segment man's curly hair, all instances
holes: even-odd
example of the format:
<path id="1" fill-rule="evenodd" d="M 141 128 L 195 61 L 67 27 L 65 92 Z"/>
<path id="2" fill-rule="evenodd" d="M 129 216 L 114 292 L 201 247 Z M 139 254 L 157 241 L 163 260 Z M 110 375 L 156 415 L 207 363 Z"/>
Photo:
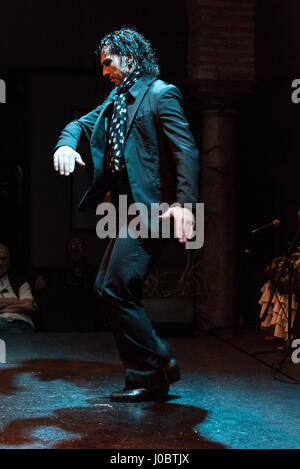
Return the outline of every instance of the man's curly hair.
<path id="1" fill-rule="evenodd" d="M 137 32 L 135 28 L 129 28 L 124 26 L 120 29 L 112 32 L 103 37 L 98 48 L 95 52 L 100 55 L 105 45 L 110 52 L 118 54 L 122 56 L 132 55 L 136 66 L 139 67 L 144 74 L 153 77 L 157 77 L 160 71 L 159 69 L 158 60 L 155 53 L 149 41 L 141 34 Z"/>

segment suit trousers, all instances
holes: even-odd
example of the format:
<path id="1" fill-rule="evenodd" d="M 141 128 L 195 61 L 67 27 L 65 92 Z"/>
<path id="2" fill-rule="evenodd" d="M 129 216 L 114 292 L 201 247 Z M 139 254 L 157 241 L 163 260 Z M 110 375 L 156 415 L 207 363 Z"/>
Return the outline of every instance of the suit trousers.
<path id="1" fill-rule="evenodd" d="M 157 238 L 130 237 L 128 223 L 118 227 L 116 237 L 110 239 L 102 260 L 95 282 L 95 290 L 100 299 L 105 314 L 111 325 L 120 356 L 126 371 L 125 383 L 127 388 L 148 388 L 153 386 L 168 383 L 163 366 L 170 360 L 170 353 L 167 346 L 158 337 L 153 328 L 141 301 L 143 292 L 144 281 L 157 257 L 167 243 L 167 239 Z M 118 194 L 127 194 L 128 207 L 133 201 L 128 178 L 117 176 L 110 181 L 111 193 L 111 199 L 118 212 Z"/>

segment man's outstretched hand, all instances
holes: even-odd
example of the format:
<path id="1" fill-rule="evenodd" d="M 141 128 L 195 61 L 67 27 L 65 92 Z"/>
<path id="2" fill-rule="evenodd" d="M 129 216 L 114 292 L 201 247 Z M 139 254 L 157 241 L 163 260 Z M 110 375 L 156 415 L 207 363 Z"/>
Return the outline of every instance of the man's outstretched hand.
<path id="1" fill-rule="evenodd" d="M 53 156 L 53 160 L 54 166 L 55 171 L 59 171 L 61 175 L 67 176 L 74 171 L 75 163 L 77 163 L 81 166 L 85 166 L 85 164 L 81 157 L 79 153 L 78 153 L 72 148 L 68 146 L 60 146 L 56 151 Z"/>
<path id="2" fill-rule="evenodd" d="M 192 238 L 194 230 L 195 223 L 195 219 L 194 215 L 191 210 L 183 207 L 171 207 L 163 214 L 158 217 L 162 219 L 173 217 L 175 224 L 175 235 L 177 239 L 178 237 L 179 242 L 183 243 Z"/>

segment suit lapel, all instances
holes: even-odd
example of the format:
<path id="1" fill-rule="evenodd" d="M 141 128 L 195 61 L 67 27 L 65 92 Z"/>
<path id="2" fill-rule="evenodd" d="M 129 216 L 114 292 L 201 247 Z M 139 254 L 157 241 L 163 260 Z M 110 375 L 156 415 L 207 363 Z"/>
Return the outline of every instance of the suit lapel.
<path id="1" fill-rule="evenodd" d="M 154 78 L 142 78 L 135 83 L 130 90 L 130 93 L 133 99 L 133 102 L 127 106 L 127 119 L 126 132 L 125 139 L 127 139 L 129 133 L 134 119 L 144 97 L 148 90 L 150 86 L 156 79 Z M 105 114 L 108 108 L 113 102 L 116 96 L 117 92 L 117 88 L 114 88 L 103 104 L 94 128 L 93 133 L 95 137 L 99 128 L 103 131 L 109 130 L 105 124 Z"/>
<path id="2" fill-rule="evenodd" d="M 142 78 L 136 82 L 132 87 L 129 92 L 134 100 L 132 104 L 127 104 L 127 120 L 125 140 L 127 138 L 131 128 L 133 121 L 138 110 L 145 95 L 148 90 L 150 85 L 155 81 L 155 78 L 149 79 L 144 79 Z"/>
<path id="3" fill-rule="evenodd" d="M 117 93 L 117 89 L 115 87 L 103 104 L 103 107 L 99 116 L 99 118 L 102 122 L 103 125 L 104 121 L 103 117 L 105 114 L 109 106 L 113 104 L 115 98 Z M 107 130 L 106 128 L 105 130 Z"/>
<path id="4" fill-rule="evenodd" d="M 94 164 L 94 182 L 101 176 L 103 168 L 103 160 L 106 146 L 107 142 L 108 124 L 108 117 L 106 116 L 106 112 L 110 105 L 113 103 L 117 89 L 114 89 L 107 98 L 102 105 L 99 115 L 94 126 L 90 142 L 91 146 L 91 152 Z"/>
<path id="5" fill-rule="evenodd" d="M 107 98 L 102 105 L 102 107 L 97 120 L 95 124 L 93 133 L 101 128 L 102 131 L 107 131 L 108 129 L 106 124 L 105 123 L 105 114 L 108 108 L 113 102 L 118 89 L 114 88 L 113 90 Z"/>

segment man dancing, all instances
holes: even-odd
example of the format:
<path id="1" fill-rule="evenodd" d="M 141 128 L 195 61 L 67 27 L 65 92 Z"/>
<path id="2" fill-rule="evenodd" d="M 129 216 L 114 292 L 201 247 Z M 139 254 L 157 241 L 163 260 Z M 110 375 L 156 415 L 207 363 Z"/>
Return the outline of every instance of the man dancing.
<path id="1" fill-rule="evenodd" d="M 180 243 L 184 243 L 193 236 L 195 220 L 192 211 L 183 206 L 187 203 L 196 205 L 198 190 L 198 152 L 183 111 L 181 94 L 177 88 L 158 79 L 159 69 L 155 54 L 148 40 L 134 29 L 124 27 L 107 35 L 102 39 L 98 50 L 104 75 L 116 86 L 106 100 L 92 112 L 68 124 L 63 130 L 55 148 L 54 167 L 61 175 L 67 176 L 74 171 L 75 164 L 86 165 L 75 149 L 81 137 L 89 139 L 94 168 L 93 182 L 80 203 L 79 208 L 94 211 L 109 191 L 112 203 L 118 208 L 119 195 L 127 195 L 128 204 L 140 202 L 150 209 L 152 203 L 178 204 L 169 208 L 160 218 L 174 218 L 175 236 Z M 171 357 L 168 347 L 157 336 L 153 329 L 141 302 L 144 281 L 156 257 L 167 240 L 158 237 L 127 236 L 128 224 L 119 227 L 115 237 L 111 238 L 101 263 L 95 283 L 95 288 L 109 316 L 120 355 L 126 371 L 125 388 L 110 395 L 111 399 L 116 401 L 131 402 L 165 399 L 170 384 L 181 378 L 177 361 Z"/>

